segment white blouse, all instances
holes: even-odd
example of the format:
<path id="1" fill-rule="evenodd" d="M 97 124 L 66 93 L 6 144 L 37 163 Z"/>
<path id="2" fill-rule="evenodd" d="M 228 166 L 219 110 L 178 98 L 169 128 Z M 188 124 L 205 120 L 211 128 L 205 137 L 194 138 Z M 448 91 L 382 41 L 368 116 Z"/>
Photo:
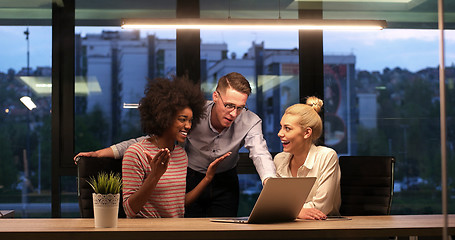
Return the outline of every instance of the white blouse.
<path id="1" fill-rule="evenodd" d="M 322 146 L 315 146 L 313 143 L 304 164 L 298 169 L 297 174 L 298 177 L 316 177 L 316 181 L 304 205 L 304 208 L 315 208 L 327 215 L 339 215 L 339 210 L 341 202 L 340 185 L 340 170 L 337 153 L 332 149 Z M 281 152 L 274 157 L 274 161 L 278 177 L 292 177 L 289 164 L 293 155 L 287 152 Z"/>

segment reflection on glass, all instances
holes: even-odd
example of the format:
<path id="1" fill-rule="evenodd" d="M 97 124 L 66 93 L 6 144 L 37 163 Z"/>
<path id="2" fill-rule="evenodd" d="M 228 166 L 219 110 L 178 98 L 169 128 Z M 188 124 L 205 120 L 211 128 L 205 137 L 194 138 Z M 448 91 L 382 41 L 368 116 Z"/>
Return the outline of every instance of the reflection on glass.
<path id="1" fill-rule="evenodd" d="M 349 121 L 348 108 L 348 89 L 355 76 L 354 66 L 355 66 L 355 55 L 328 54 L 324 56 L 324 140 L 324 144 L 336 150 L 337 154 L 349 154 L 350 150 L 348 145 L 347 124 Z"/>
<path id="2" fill-rule="evenodd" d="M 75 152 L 81 152 L 92 151 L 107 147 L 115 143 L 128 139 L 142 136 L 139 113 L 136 106 L 144 95 L 145 87 L 148 79 L 153 79 L 157 77 L 169 77 L 176 74 L 176 64 L 175 31 L 169 31 L 165 30 L 156 32 L 133 30 L 123 30 L 119 27 L 76 27 L 75 92 Z"/>
<path id="3" fill-rule="evenodd" d="M 62 176 L 61 179 L 61 191 L 60 195 L 61 201 L 61 216 L 65 218 L 78 218 L 82 215 L 80 215 L 79 204 L 76 199 L 78 199 L 77 190 L 77 185 L 74 183 L 77 183 L 77 178 L 74 176 Z"/>
<path id="4" fill-rule="evenodd" d="M 270 151 L 275 152 L 281 151 L 281 145 L 277 134 L 279 130 L 279 123 L 285 108 L 299 101 L 299 83 L 298 79 L 299 69 L 297 44 L 298 46 L 298 31 L 282 31 L 278 32 L 266 31 L 232 31 L 201 31 L 201 62 L 207 64 L 201 65 L 202 72 L 201 77 L 202 88 L 206 94 L 207 99 L 210 99 L 219 78 L 230 72 L 239 72 L 248 79 L 253 90 L 247 101 L 248 108 L 259 116 L 263 121 L 263 133 Z M 207 45 L 217 46 L 218 51 L 222 51 L 221 58 L 213 53 L 208 53 L 205 49 Z"/>
<path id="5" fill-rule="evenodd" d="M 392 155 L 397 159 L 395 167 L 395 193 L 392 206 L 392 214 L 436 214 L 441 212 L 440 159 L 440 148 L 438 68 L 438 33 L 433 30 L 385 30 L 376 32 L 324 32 L 324 62 L 325 110 L 324 115 L 325 143 L 335 149 L 339 154 L 354 155 Z M 455 78 L 455 70 L 452 66 L 446 68 L 446 79 Z M 447 90 L 449 95 L 455 91 L 449 79 Z M 454 39 L 448 39 L 447 44 L 452 47 L 455 43 Z M 335 51 L 339 61 L 334 62 L 332 56 Z M 447 106 L 454 105 L 449 98 Z M 449 150 L 448 155 L 453 155 L 453 148 Z M 449 182 L 455 182 L 452 175 Z M 453 204 L 450 212 L 455 211 Z M 452 191 L 450 198 L 455 197 Z"/>
<path id="6" fill-rule="evenodd" d="M 15 210 L 14 218 L 43 217 L 51 217 L 51 119 L 50 115 L 51 109 L 51 89 L 49 85 L 51 74 L 51 27 L 0 26 L 0 35 L 5 36 L 0 39 L 0 51 L 3 55 L 0 59 L 0 140 L 1 144 L 0 149 L 1 154 L 0 161 L 0 209 Z"/>
<path id="7" fill-rule="evenodd" d="M 299 70 L 298 51 L 296 47 L 298 43 L 298 31 L 292 31 L 287 32 L 255 31 L 201 31 L 201 82 L 202 88 L 206 95 L 207 99 L 211 100 L 214 91 L 219 78 L 231 72 L 239 72 L 247 78 L 252 88 L 252 93 L 249 97 L 247 103 L 249 111 L 256 113 L 262 120 L 263 133 L 270 152 L 279 152 L 282 148 L 280 140 L 277 135 L 279 130 L 281 117 L 287 107 L 299 101 L 299 82 L 298 78 Z M 239 215 L 244 216 L 249 214 L 263 185 L 256 174 L 239 174 L 241 193 Z M 207 52 L 208 46 L 212 46 L 212 52 Z M 243 147 L 240 152 L 248 152 Z"/>
<path id="8" fill-rule="evenodd" d="M 446 125 L 449 130 L 447 132 L 447 176 L 448 180 L 447 195 L 449 196 L 448 201 L 448 205 L 449 213 L 454 214 L 455 203 L 454 198 L 455 200 L 455 156 L 454 152 L 455 146 L 455 133 L 452 129 L 455 125 L 454 121 L 455 117 L 455 77 L 452 75 L 455 70 L 455 55 L 451 54 L 451 53 L 455 52 L 455 45 L 454 41 L 455 37 L 455 30 L 444 30 L 445 38 L 445 51 L 446 73 L 446 79 L 447 83 L 446 88 Z"/>
<path id="9" fill-rule="evenodd" d="M 262 184 L 258 175 L 256 174 L 239 174 L 239 185 L 240 189 L 239 204 L 238 216 L 248 216 L 250 213 L 262 189 Z"/>
<path id="10" fill-rule="evenodd" d="M 145 87 L 148 79 L 153 79 L 157 77 L 169 77 L 176 74 L 176 64 L 175 31 L 165 31 L 153 32 L 134 30 L 123 30 L 118 27 L 76 27 L 76 83 L 75 87 L 76 95 L 75 103 L 76 107 L 76 152 L 97 150 L 126 139 L 141 136 L 140 121 L 137 105 L 143 96 Z M 103 128 L 95 127 L 101 124 Z"/>

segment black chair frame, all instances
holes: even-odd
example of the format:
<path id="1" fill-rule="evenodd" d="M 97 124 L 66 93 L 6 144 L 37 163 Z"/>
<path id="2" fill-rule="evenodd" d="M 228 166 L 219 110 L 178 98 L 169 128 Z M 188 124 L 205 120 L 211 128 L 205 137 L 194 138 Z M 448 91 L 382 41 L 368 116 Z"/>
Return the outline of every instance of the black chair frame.
<path id="1" fill-rule="evenodd" d="M 122 174 L 122 160 L 119 159 L 109 158 L 79 157 L 77 165 L 78 196 L 80 212 L 82 218 L 94 218 L 92 193 L 94 192 L 91 186 L 87 182 L 90 178 L 92 176 L 96 177 L 99 172 L 103 171 L 108 173 L 113 172 Z M 126 216 L 122 205 L 120 200 L 119 209 L 119 218 L 125 218 Z M 122 193 L 121 198 L 122 200 Z"/>
<path id="2" fill-rule="evenodd" d="M 339 161 L 341 172 L 341 179 L 340 183 L 342 204 L 341 202 L 340 214 L 348 216 L 363 215 L 390 215 L 393 194 L 395 157 L 389 156 L 340 156 Z"/>

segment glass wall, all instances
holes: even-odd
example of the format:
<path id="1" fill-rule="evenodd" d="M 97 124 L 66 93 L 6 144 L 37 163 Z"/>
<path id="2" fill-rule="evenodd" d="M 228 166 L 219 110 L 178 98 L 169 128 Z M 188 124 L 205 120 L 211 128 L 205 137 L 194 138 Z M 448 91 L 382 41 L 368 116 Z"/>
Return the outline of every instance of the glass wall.
<path id="1" fill-rule="evenodd" d="M 147 79 L 152 79 L 156 77 L 168 77 L 176 74 L 175 30 L 146 31 L 132 30 L 124 30 L 120 28 L 121 18 L 175 17 L 176 0 L 166 1 L 108 1 L 109 9 L 102 4 L 94 5 L 92 1 L 82 0 L 76 0 L 76 32 L 75 87 L 75 152 L 97 150 L 126 139 L 141 136 L 140 122 L 137 107 L 138 102 L 143 97 Z"/>
<path id="2" fill-rule="evenodd" d="M 175 31 L 163 31 L 151 32 L 135 30 L 123 30 L 119 27 L 76 27 L 76 36 L 75 121 L 75 152 L 92 151 L 107 147 L 121 141 L 142 136 L 139 113 L 137 109 L 137 105 L 143 96 L 147 80 L 159 77 L 170 77 L 176 74 L 176 64 Z"/>
<path id="3" fill-rule="evenodd" d="M 206 95 L 207 99 L 211 100 L 213 92 L 219 78 L 231 72 L 239 72 L 247 78 L 253 90 L 247 102 L 248 108 L 263 119 L 263 132 L 270 152 L 279 152 L 282 148 L 280 140 L 277 135 L 279 130 L 281 117 L 286 107 L 299 102 L 299 84 L 298 35 L 298 31 L 265 31 L 249 30 L 225 31 L 201 30 L 201 86 Z M 241 194 L 239 215 L 248 215 L 251 210 L 262 187 L 261 182 L 257 174 L 240 174 L 240 182 Z M 248 152 L 245 148 L 241 152 Z"/>
<path id="4" fill-rule="evenodd" d="M 77 27 L 76 32 L 76 97 L 75 101 L 76 121 L 76 152 L 95 150 L 109 146 L 114 143 L 134 137 L 141 136 L 140 120 L 137 105 L 143 96 L 147 80 L 159 77 L 169 77 L 176 74 L 175 31 L 149 32 L 142 32 L 138 30 L 123 30 L 119 27 Z"/>
<path id="5" fill-rule="evenodd" d="M 365 3 L 347 4 L 327 2 L 321 6 L 325 18 L 386 19 L 390 29 L 374 32 L 324 32 L 324 52 L 325 142 L 341 155 L 392 155 L 396 157 L 396 182 L 392 213 L 440 213 L 440 158 L 438 66 L 439 62 L 436 1 L 424 0 L 407 3 Z M 121 17 L 175 17 L 176 2 L 155 0 L 147 1 L 100 1 L 76 0 L 75 115 L 75 152 L 97 150 L 122 140 L 141 135 L 137 111 L 135 107 L 142 94 L 146 78 L 175 74 L 175 31 L 165 32 L 126 31 L 119 28 Z M 8 1 L 0 3 L 0 50 L 0 138 L 2 154 L 0 158 L 0 209 L 14 209 L 16 217 L 49 217 L 51 209 L 51 129 L 51 68 L 52 42 L 51 13 L 52 1 L 16 4 Z M 264 134 L 271 152 L 281 152 L 277 131 L 279 120 L 286 106 L 299 101 L 297 32 L 286 33 L 280 32 L 238 31 L 201 32 L 201 67 L 202 87 L 209 99 L 218 78 L 231 71 L 237 71 L 245 75 L 253 86 L 253 93 L 247 105 L 264 120 Z M 266 18 L 297 18 L 298 9 L 306 5 L 295 1 L 252 1 L 246 6 L 243 1 L 214 1 L 200 0 L 201 17 Z M 445 30 L 446 64 L 449 195 L 449 206 L 453 212 L 455 164 L 452 127 L 454 95 L 454 30 Z M 73 176 L 63 176 L 61 182 L 62 216 L 77 216 L 76 181 Z M 241 176 L 242 193 L 252 199 L 260 190 L 256 175 Z M 453 29 L 453 2 L 446 1 L 446 27 Z M 19 99 L 24 96 L 29 96 L 37 106 L 30 111 Z"/>
<path id="6" fill-rule="evenodd" d="M 51 89 L 51 26 L 0 26 L 0 50 L 1 54 L 0 63 L 0 158 L 0 209 L 15 210 L 15 217 L 51 217 L 51 211 Z"/>
<path id="7" fill-rule="evenodd" d="M 162 2 L 158 1 L 129 1 L 109 1 L 109 9 L 102 4 L 94 6 L 92 1 L 76 0 L 75 57 L 75 153 L 93 151 L 104 148 L 121 141 L 142 136 L 139 114 L 137 106 L 144 93 L 147 80 L 159 77 L 169 77 L 176 74 L 176 55 L 175 30 L 144 31 L 120 29 L 120 18 L 163 17 L 175 17 L 175 1 Z M 69 204 L 77 204 L 77 196 L 74 196 Z M 76 189 L 76 181 L 67 178 L 74 187 L 71 189 Z M 66 199 L 62 195 L 62 202 Z M 63 210 L 65 205 L 61 205 Z"/>
<path id="8" fill-rule="evenodd" d="M 422 214 L 441 213 L 441 170 L 439 104 L 439 35 L 437 30 L 407 30 L 387 29 L 382 31 L 368 32 L 324 32 L 325 102 L 325 130 L 326 144 L 332 147 L 341 155 L 390 155 L 396 157 L 394 194 L 391 214 Z M 451 87 L 454 76 L 453 56 L 447 55 L 447 90 L 449 95 L 455 90 Z M 449 48 L 455 46 L 455 41 L 449 37 L 445 42 Z M 453 149 L 448 148 L 448 155 L 453 157 Z M 452 105 L 451 99 L 447 97 L 447 107 Z M 339 56 L 338 64 L 333 61 L 335 55 Z M 337 119 L 339 123 L 334 123 L 332 119 Z M 455 210 L 452 204 L 451 211 Z M 451 198 L 455 197 L 452 192 Z"/>
<path id="9" fill-rule="evenodd" d="M 286 107 L 299 101 L 298 91 L 299 87 L 298 75 L 299 71 L 298 48 L 298 31 L 257 31 L 253 30 L 235 31 L 201 31 L 201 70 L 202 87 L 209 100 L 219 78 L 231 72 L 239 72 L 248 79 L 253 90 L 247 102 L 248 108 L 263 119 L 263 132 L 271 152 L 277 152 L 281 150 L 281 144 L 277 136 L 280 119 Z"/>

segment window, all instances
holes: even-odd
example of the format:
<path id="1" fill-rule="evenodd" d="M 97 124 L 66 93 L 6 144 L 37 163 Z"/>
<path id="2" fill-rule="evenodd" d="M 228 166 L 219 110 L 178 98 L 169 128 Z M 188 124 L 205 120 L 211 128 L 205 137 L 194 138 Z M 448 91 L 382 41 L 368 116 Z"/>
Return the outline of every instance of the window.
<path id="1" fill-rule="evenodd" d="M 132 30 L 124 30 L 119 27 L 121 18 L 175 17 L 175 1 L 151 1 L 143 2 L 136 1 L 128 2 L 115 0 L 108 3 L 109 8 L 104 4 L 95 4 L 91 1 L 76 0 L 75 56 L 75 153 L 98 150 L 127 139 L 142 136 L 139 113 L 137 109 L 137 105 L 143 96 L 147 80 L 157 77 L 168 77 L 175 74 L 176 69 L 175 40 L 175 30 L 146 31 Z M 69 189 L 76 189 L 76 181 L 70 176 L 63 176 L 61 181 L 66 181 Z M 62 203 L 77 204 L 77 196 L 74 191 L 72 197 L 62 198 Z M 62 204 L 62 211 L 67 207 Z"/>
<path id="2" fill-rule="evenodd" d="M 206 64 L 201 66 L 207 74 L 201 76 L 201 85 L 208 99 L 210 99 L 220 77 L 232 72 L 239 72 L 247 78 L 253 90 L 247 102 L 248 108 L 263 119 L 263 131 L 270 152 L 277 152 L 281 151 L 281 144 L 277 135 L 281 117 L 286 107 L 299 102 L 298 90 L 299 86 L 298 75 L 299 71 L 298 52 L 298 31 L 281 31 L 277 32 L 267 31 L 246 31 L 201 31 L 201 62 Z M 226 59 L 222 57 L 226 50 L 230 56 Z M 276 38 L 276 34 L 280 34 L 281 38 Z"/>
<path id="3" fill-rule="evenodd" d="M 0 171 L 0 209 L 10 209 L 15 210 L 15 217 L 51 217 L 51 211 L 51 85 L 51 26 L 0 26 L 0 34 L 5 37 L 0 38 L 0 46 L 2 54 L 0 61 L 0 140 L 1 144 Z M 28 97 L 29 103 L 21 102 Z M 25 103 L 34 105 L 26 108 Z"/>
<path id="4" fill-rule="evenodd" d="M 441 195 L 440 134 L 439 107 L 438 32 L 434 30 L 399 30 L 387 29 L 382 31 L 372 32 L 324 32 L 325 122 L 324 122 L 326 143 L 342 155 L 391 155 L 396 158 L 395 173 L 395 193 L 392 206 L 392 214 L 441 213 L 440 200 Z M 446 75 L 448 95 L 454 94 L 450 83 L 454 76 L 453 67 L 448 66 Z M 447 42 L 449 46 L 453 46 L 454 42 L 448 37 Z M 453 157 L 453 150 L 448 147 L 448 155 Z M 333 63 L 333 58 L 339 58 L 338 63 Z M 450 97 L 446 103 L 451 106 Z"/>
<path id="5" fill-rule="evenodd" d="M 138 30 L 130 31 L 109 27 L 77 27 L 76 33 L 76 69 L 75 122 L 75 147 L 76 153 L 97 150 L 125 140 L 142 136 L 141 123 L 137 106 L 140 100 L 144 96 L 144 92 L 148 79 L 159 77 L 169 77 L 176 74 L 175 31 L 142 32 Z"/>
<path id="6" fill-rule="evenodd" d="M 298 31 L 282 31 L 278 32 L 264 31 L 248 31 L 201 31 L 201 73 L 207 73 L 201 75 L 201 85 L 209 101 L 220 77 L 232 72 L 239 72 L 247 78 L 253 90 L 247 101 L 248 108 L 259 116 L 263 121 L 263 132 L 270 152 L 279 152 L 282 148 L 280 140 L 277 135 L 279 130 L 281 117 L 286 107 L 299 102 L 299 82 L 298 78 L 299 70 L 298 52 L 297 48 L 298 42 Z M 248 215 L 252 208 L 262 187 L 258 174 L 239 174 L 241 193 L 239 215 Z M 275 38 L 278 33 L 282 38 Z M 246 148 L 240 151 L 247 153 Z"/>
<path id="7" fill-rule="evenodd" d="M 440 211 L 440 177 L 440 155 L 438 79 L 438 33 L 434 30 L 424 30 L 437 27 L 436 1 L 415 1 L 410 8 L 408 3 L 367 3 L 345 4 L 326 2 L 322 4 L 325 19 L 351 18 L 360 20 L 364 16 L 387 20 L 390 29 L 378 32 L 359 32 L 346 34 L 342 32 L 324 32 L 324 64 L 326 100 L 326 143 L 342 154 L 392 154 L 397 157 L 396 188 L 392 213 L 436 213 Z M 0 209 L 16 209 L 15 217 L 50 217 L 51 185 L 59 183 L 63 184 L 61 195 L 63 216 L 75 216 L 77 200 L 75 190 L 76 183 L 73 169 L 63 171 L 60 182 L 51 182 L 51 131 L 56 126 L 51 124 L 51 34 L 52 0 L 45 3 L 40 1 L 29 4 L 3 3 L 0 7 L 0 31 L 3 37 L 0 41 L 2 56 L 0 60 L 0 138 L 2 153 L 0 160 Z M 118 28 L 121 17 L 175 17 L 176 1 L 109 1 L 109 8 L 103 3 L 98 4 L 85 0 L 76 0 L 76 90 L 75 129 L 68 130 L 75 133 L 75 152 L 95 150 L 129 137 L 138 136 L 137 110 L 123 108 L 123 103 L 135 103 L 139 97 L 131 86 L 141 84 L 143 80 L 133 76 L 165 76 L 175 71 L 175 55 L 172 50 L 175 37 L 156 32 L 139 32 L 139 38 L 132 45 L 102 49 L 101 45 L 118 41 L 124 31 Z M 204 32 L 200 33 L 204 50 L 212 44 L 221 49 L 219 64 L 212 53 L 205 55 L 201 52 L 203 89 L 210 94 L 217 79 L 226 73 L 214 67 L 224 65 L 242 73 L 253 83 L 253 95 L 247 104 L 264 119 L 264 132 L 272 152 L 279 152 L 281 147 L 275 142 L 277 121 L 286 105 L 298 102 L 298 62 L 288 61 L 297 49 L 297 33 L 285 34 L 281 33 L 275 43 L 276 33 L 266 34 L 257 31 L 245 32 L 225 32 L 217 32 L 218 37 L 212 39 Z M 282 1 L 254 1 L 247 5 L 242 1 L 206 1 L 200 0 L 201 17 L 265 18 L 297 18 L 297 11 L 302 3 Z M 454 30 L 446 30 L 446 68 L 449 199 L 454 198 L 453 173 L 453 150 L 454 60 L 450 53 L 454 52 Z M 143 49 L 151 46 L 153 35 L 155 40 L 167 40 L 153 53 L 147 53 L 148 58 L 155 54 L 154 63 L 141 61 L 136 69 L 124 68 L 134 58 L 144 59 Z M 37 106 L 31 112 L 18 99 L 27 94 Z M 94 41 L 87 45 L 89 34 L 106 36 L 110 41 Z M 453 10 L 453 4 L 445 2 L 445 15 L 449 17 Z M 94 127 L 93 122 L 104 119 L 105 128 Z M 454 28 L 450 18 L 446 18 L 446 27 Z M 107 81 L 118 87 L 112 89 L 104 85 Z M 244 189 L 254 187 L 254 181 L 244 185 Z M 108 55 L 97 58 L 95 50 Z M 151 65 L 155 67 L 146 71 L 141 68 Z M 108 108 L 102 105 L 106 100 L 110 104 Z M 124 32 L 133 36 L 138 32 Z M 40 212 L 33 211 L 38 204 Z M 110 113 L 114 119 L 105 118 Z M 241 62 L 240 66 L 228 65 Z M 453 213 L 453 204 L 449 204 Z"/>
<path id="8" fill-rule="evenodd" d="M 76 87 L 76 152 L 85 151 L 91 151 L 106 147 L 121 141 L 142 135 L 139 114 L 137 110 L 137 105 L 144 94 L 144 90 L 148 79 L 159 77 L 168 77 L 176 74 L 175 47 L 175 30 L 170 35 L 167 31 L 159 32 L 142 32 L 138 30 L 127 31 L 119 28 L 99 27 L 77 27 L 76 32 Z"/>

